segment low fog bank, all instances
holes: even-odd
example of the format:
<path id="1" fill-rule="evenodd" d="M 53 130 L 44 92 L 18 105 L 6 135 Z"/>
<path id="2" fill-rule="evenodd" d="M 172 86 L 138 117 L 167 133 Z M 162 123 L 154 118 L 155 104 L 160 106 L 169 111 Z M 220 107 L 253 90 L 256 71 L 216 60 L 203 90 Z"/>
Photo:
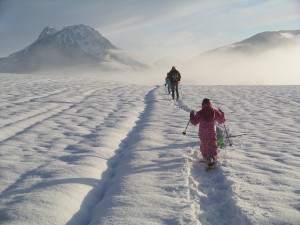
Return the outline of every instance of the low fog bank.
<path id="1" fill-rule="evenodd" d="M 144 85 L 164 85 L 167 72 L 174 66 L 179 70 L 182 76 L 181 85 L 300 85 L 300 45 L 292 48 L 280 48 L 259 54 L 254 55 L 238 53 L 222 53 L 201 55 L 186 62 L 169 62 L 164 63 L 144 69 L 138 69 L 134 70 L 124 64 L 114 63 L 103 64 L 99 67 L 90 66 L 88 69 L 84 68 L 74 67 L 63 70 L 44 72 L 40 71 L 37 73 L 47 75 L 58 74 L 62 76 L 68 75 L 84 77 L 97 77 L 109 81 L 113 81 Z"/>
<path id="2" fill-rule="evenodd" d="M 300 45 L 292 48 L 279 48 L 259 54 L 255 54 L 231 53 L 224 53 L 205 55 L 200 56 L 192 60 L 182 67 L 186 74 L 187 83 L 195 83 L 207 85 L 267 85 L 300 85 L 300 65 L 299 61 L 300 57 Z"/>
<path id="3" fill-rule="evenodd" d="M 133 71 L 131 70 L 124 70 L 104 73 L 100 72 L 87 72 L 84 74 L 97 74 L 105 79 L 130 83 L 146 85 L 163 85 L 167 73 L 173 65 L 179 70 L 182 76 L 181 85 L 216 85 L 300 85 L 300 44 L 296 47 L 279 48 L 259 54 L 227 53 L 223 53 L 202 55 L 186 62 L 168 62 L 155 67 L 154 66 L 150 69 Z"/>

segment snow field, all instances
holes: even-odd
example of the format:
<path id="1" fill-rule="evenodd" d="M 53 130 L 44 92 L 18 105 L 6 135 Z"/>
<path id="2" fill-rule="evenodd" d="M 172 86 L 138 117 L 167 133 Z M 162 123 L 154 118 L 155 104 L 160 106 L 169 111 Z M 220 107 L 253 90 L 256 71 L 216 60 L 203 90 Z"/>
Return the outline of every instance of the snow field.
<path id="1" fill-rule="evenodd" d="M 181 86 L 182 101 L 173 103 L 162 86 L 145 86 L 104 81 L 96 77 L 18 75 L 1 74 L 0 105 L 0 224 L 7 224 L 203 224 L 299 224 L 300 199 L 299 148 L 300 144 L 298 111 L 300 103 L 300 86 Z M 204 97 L 210 97 L 216 107 L 221 107 L 227 118 L 226 125 L 231 135 L 247 134 L 232 138 L 234 145 L 220 150 L 217 170 L 206 172 L 204 164 L 196 163 L 200 157 L 197 127 L 189 125 L 186 135 L 182 135 L 189 119 L 189 110 L 198 109 Z"/>
<path id="2" fill-rule="evenodd" d="M 72 79 L 60 79 L 53 82 L 49 81 L 49 86 L 53 86 L 53 90 L 49 87 L 50 95 L 43 94 L 45 90 L 43 86 L 44 78 L 38 81 L 31 82 L 30 76 L 25 76 L 29 84 L 13 82 L 7 77 L 6 90 L 2 89 L 5 96 L 7 89 L 11 89 L 8 105 L 16 99 L 16 103 L 4 110 L 1 115 L 11 118 L 9 122 L 2 125 L 1 134 L 1 180 L 6 181 L 1 184 L 1 195 L 4 200 L 4 206 L 1 211 L 1 221 L 6 221 L 27 224 L 33 224 L 32 216 L 38 224 L 43 220 L 43 224 L 64 224 L 70 219 L 70 215 L 75 214 L 86 195 L 93 187 L 101 186 L 100 181 L 101 171 L 107 170 L 107 161 L 114 153 L 122 139 L 126 137 L 128 129 L 134 125 L 137 115 L 143 106 L 136 96 L 145 92 L 142 88 L 138 94 L 138 88 L 124 87 L 127 91 L 118 85 L 108 85 L 107 89 L 104 84 L 98 89 L 92 83 L 87 81 L 85 85 L 83 81 L 72 83 Z M 56 91 L 60 87 L 64 88 L 68 85 L 68 90 L 64 92 Z M 17 85 L 17 89 L 9 87 L 9 85 Z M 30 107 L 36 110 L 30 111 Z M 16 200 L 19 196 L 23 198 Z M 132 95 L 133 91 L 137 95 Z"/>

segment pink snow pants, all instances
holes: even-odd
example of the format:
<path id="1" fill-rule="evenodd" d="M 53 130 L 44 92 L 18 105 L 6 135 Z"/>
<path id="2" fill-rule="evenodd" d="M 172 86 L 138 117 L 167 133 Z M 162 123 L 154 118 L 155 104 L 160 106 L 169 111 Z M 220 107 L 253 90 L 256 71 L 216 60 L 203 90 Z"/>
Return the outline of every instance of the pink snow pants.
<path id="1" fill-rule="evenodd" d="M 201 140 L 200 147 L 200 151 L 203 157 L 214 157 L 214 159 L 217 155 L 217 141 L 216 134 L 212 134 L 212 133 L 209 134 L 202 132 L 199 134 L 200 142 Z"/>

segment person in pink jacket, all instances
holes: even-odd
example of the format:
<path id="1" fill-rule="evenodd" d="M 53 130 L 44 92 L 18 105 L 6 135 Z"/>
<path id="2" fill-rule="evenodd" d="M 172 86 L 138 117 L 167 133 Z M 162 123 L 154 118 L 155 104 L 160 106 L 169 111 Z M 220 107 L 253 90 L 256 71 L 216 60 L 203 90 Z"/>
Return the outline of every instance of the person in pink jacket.
<path id="1" fill-rule="evenodd" d="M 225 123 L 225 118 L 224 113 L 220 110 L 214 109 L 211 102 L 209 98 L 205 98 L 202 103 L 202 109 L 196 113 L 193 109 L 190 113 L 190 120 L 193 125 L 199 124 L 199 138 L 201 142 L 200 145 L 200 150 L 204 160 L 209 163 L 214 164 L 217 156 L 217 136 L 215 122 L 216 120 L 220 124 Z"/>

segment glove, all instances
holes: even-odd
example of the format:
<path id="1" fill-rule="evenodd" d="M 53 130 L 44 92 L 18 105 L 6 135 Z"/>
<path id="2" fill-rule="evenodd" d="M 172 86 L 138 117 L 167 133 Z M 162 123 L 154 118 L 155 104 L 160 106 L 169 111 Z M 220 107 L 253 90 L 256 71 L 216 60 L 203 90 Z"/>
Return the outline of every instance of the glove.
<path id="1" fill-rule="evenodd" d="M 224 116 L 224 112 L 219 108 L 218 109 L 223 116 Z"/>
<path id="2" fill-rule="evenodd" d="M 190 118 L 195 116 L 195 111 L 193 109 L 190 113 Z"/>

